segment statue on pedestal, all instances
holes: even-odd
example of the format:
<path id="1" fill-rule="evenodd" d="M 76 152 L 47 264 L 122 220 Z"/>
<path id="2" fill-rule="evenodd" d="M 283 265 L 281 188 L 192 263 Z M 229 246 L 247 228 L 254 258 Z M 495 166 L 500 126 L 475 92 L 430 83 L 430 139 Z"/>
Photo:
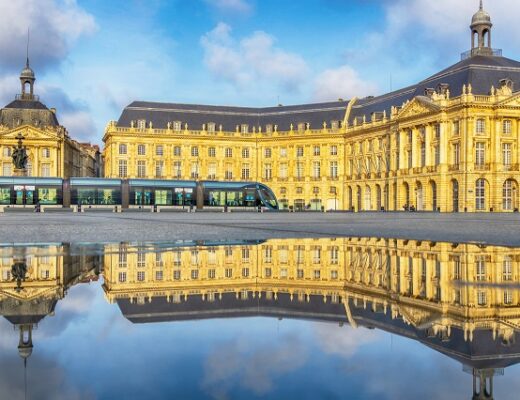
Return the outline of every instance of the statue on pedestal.
<path id="1" fill-rule="evenodd" d="M 13 148 L 12 157 L 13 163 L 15 167 L 15 171 L 22 171 L 26 170 L 27 161 L 28 159 L 27 150 L 25 146 L 23 146 L 23 141 L 24 137 L 20 134 L 15 138 L 18 139 L 18 146 Z"/>

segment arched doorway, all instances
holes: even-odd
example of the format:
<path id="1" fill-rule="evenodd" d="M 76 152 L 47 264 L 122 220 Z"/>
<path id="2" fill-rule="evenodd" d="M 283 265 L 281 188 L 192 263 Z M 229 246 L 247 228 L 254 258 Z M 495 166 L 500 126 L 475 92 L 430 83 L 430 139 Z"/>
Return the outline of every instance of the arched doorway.
<path id="1" fill-rule="evenodd" d="M 416 210 L 419 211 L 423 211 L 424 209 L 424 198 L 423 187 L 421 183 L 422 182 L 417 182 L 416 185 L 416 193 L 415 191 L 416 197 Z"/>
<path id="2" fill-rule="evenodd" d="M 452 203 L 452 211 L 455 212 L 459 212 L 459 185 L 458 180 L 454 179 L 451 181 Z"/>
<path id="3" fill-rule="evenodd" d="M 364 204 L 364 210 L 368 210 L 367 211 L 372 209 L 371 204 L 371 188 L 368 186 L 367 185 L 365 189 Z"/>
<path id="4" fill-rule="evenodd" d="M 437 211 L 438 209 L 437 190 L 437 186 L 435 181 L 430 181 L 430 191 L 431 199 L 432 211 Z"/>
<path id="5" fill-rule="evenodd" d="M 514 179 L 509 179 L 504 182 L 502 192 L 502 209 L 505 211 L 512 211 L 518 208 L 517 201 L 516 196 L 517 198 L 517 183 Z"/>

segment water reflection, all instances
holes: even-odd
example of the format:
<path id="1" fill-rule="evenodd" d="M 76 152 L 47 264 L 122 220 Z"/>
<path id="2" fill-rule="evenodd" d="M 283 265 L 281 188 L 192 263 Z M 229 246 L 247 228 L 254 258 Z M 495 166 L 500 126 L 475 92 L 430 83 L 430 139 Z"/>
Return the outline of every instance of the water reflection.
<path id="1" fill-rule="evenodd" d="M 42 246 L 0 246 L 0 312 L 19 332 L 18 352 L 25 362 L 33 351 L 33 330 L 43 318 L 54 313 L 55 306 L 73 285 L 98 279 L 100 271 L 104 277 L 103 291 L 108 302 L 117 304 L 123 316 L 133 323 L 142 324 L 157 322 L 257 316 L 330 322 L 384 331 L 417 341 L 461 363 L 465 371 L 473 375 L 473 399 L 493 398 L 493 376 L 504 374 L 504 369 L 520 361 L 519 313 L 520 309 L 520 249 L 491 246 L 366 238 L 362 239 L 327 239 L 269 240 L 264 242 L 208 243 L 203 242 L 81 245 L 57 244 Z"/>

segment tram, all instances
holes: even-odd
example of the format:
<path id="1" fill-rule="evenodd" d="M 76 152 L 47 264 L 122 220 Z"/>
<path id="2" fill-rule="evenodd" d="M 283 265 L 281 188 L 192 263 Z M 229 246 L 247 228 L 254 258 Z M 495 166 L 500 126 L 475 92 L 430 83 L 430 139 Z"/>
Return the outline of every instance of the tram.
<path id="1" fill-rule="evenodd" d="M 278 202 L 272 190 L 267 186 L 257 182 L 188 181 L 172 180 L 80 178 L 61 179 L 57 178 L 8 177 L 0 177 L 0 207 L 20 207 L 43 206 L 54 208 L 104 208 L 117 207 L 121 210 L 137 208 L 168 209 L 213 209 L 234 210 L 261 209 L 267 211 L 278 210 Z"/>

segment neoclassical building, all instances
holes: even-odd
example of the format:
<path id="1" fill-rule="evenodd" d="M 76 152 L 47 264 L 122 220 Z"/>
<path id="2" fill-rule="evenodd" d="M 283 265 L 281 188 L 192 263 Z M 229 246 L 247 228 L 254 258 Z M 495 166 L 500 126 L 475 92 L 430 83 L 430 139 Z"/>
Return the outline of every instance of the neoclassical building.
<path id="1" fill-rule="evenodd" d="M 471 22 L 471 50 L 463 54 L 460 62 L 414 85 L 380 96 L 304 105 L 254 108 L 160 103 L 137 101 L 125 107 L 118 121 L 109 122 L 104 135 L 105 177 L 128 178 L 255 180 L 267 184 L 274 190 L 283 208 L 344 209 L 359 211 L 412 209 L 451 212 L 513 211 L 518 209 L 520 113 L 520 62 L 503 57 L 501 51 L 491 48 L 492 19 L 481 5 Z"/>
<path id="2" fill-rule="evenodd" d="M 18 137 L 23 137 L 23 145 L 27 147 L 28 154 L 27 171 L 27 176 L 44 177 L 59 177 L 63 178 L 89 176 L 99 176 L 101 165 L 101 159 L 99 147 L 84 143 L 79 143 L 70 137 L 65 127 L 61 126 L 58 121 L 56 109 L 45 106 L 34 92 L 35 75 L 28 62 L 20 74 L 21 92 L 13 101 L 0 110 L 0 176 L 8 177 L 13 175 L 14 167 L 11 154 L 18 141 Z"/>

